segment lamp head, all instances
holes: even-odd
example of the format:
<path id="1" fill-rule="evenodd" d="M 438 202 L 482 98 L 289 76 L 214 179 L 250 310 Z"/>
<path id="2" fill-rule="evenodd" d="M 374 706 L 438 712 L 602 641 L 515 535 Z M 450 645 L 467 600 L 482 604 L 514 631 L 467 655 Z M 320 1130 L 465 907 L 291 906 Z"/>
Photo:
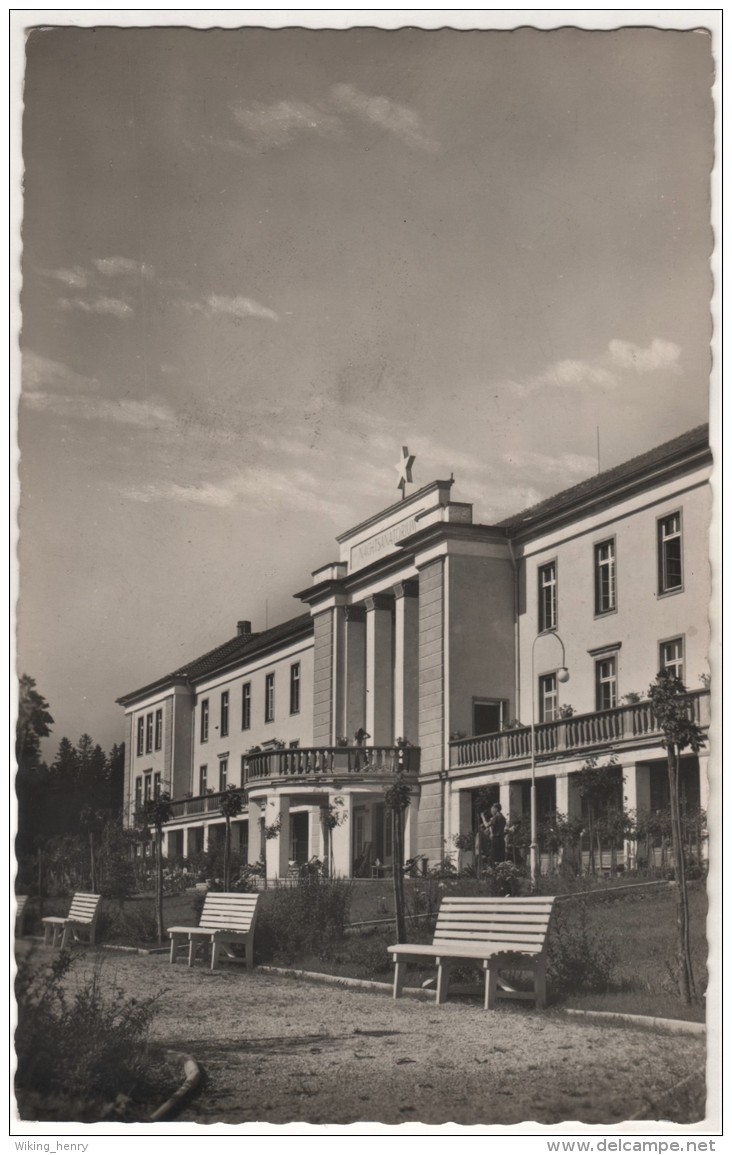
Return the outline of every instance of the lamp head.
<path id="1" fill-rule="evenodd" d="M 557 681 L 560 683 L 564 683 L 568 682 L 570 677 L 568 669 L 566 667 L 562 667 L 557 673 Z"/>

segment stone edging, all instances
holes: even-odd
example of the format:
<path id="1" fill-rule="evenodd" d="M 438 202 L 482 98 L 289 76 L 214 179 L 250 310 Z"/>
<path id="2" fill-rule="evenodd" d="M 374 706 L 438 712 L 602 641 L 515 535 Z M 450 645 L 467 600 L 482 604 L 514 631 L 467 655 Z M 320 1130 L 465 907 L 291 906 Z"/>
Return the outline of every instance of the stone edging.
<path id="1" fill-rule="evenodd" d="M 705 1024 L 692 1021 L 671 1019 L 616 1012 L 607 1012 L 569 1008 L 564 1008 L 564 1013 L 569 1015 L 602 1021 L 615 1020 L 631 1025 L 645 1026 L 665 1029 L 674 1034 L 703 1035 L 707 1032 Z"/>
<path id="2" fill-rule="evenodd" d="M 330 985 L 341 986 L 380 993 L 392 993 L 393 987 L 392 982 L 386 983 L 370 980 L 364 980 L 343 976 L 264 965 L 256 966 L 256 972 L 282 977 L 294 978 L 323 983 Z M 405 987 L 401 993 L 405 996 L 410 997 L 425 996 L 434 996 L 435 992 L 418 988 Z"/>
<path id="3" fill-rule="evenodd" d="M 186 1077 L 183 1083 L 165 1103 L 150 1115 L 150 1122 L 162 1121 L 194 1090 L 199 1086 L 202 1078 L 202 1073 L 195 1059 L 190 1055 L 178 1055 L 172 1052 L 182 1059 L 184 1071 Z"/>

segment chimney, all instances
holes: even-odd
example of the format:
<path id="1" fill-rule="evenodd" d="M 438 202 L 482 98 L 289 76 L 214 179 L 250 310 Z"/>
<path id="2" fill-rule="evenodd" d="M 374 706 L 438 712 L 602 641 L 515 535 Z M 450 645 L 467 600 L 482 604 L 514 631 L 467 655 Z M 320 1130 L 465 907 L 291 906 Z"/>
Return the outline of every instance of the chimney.
<path id="1" fill-rule="evenodd" d="M 241 620 L 237 622 L 237 636 L 243 636 L 250 635 L 252 631 L 251 628 L 251 621 L 247 620 Z"/>

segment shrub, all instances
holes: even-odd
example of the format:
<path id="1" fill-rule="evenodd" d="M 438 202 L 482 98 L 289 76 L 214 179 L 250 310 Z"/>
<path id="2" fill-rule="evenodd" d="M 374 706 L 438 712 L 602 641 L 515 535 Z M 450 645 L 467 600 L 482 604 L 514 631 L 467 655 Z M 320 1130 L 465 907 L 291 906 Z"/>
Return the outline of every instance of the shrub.
<path id="1" fill-rule="evenodd" d="M 130 944 L 135 942 L 152 943 L 157 942 L 157 925 L 153 899 L 111 902 L 102 902 L 98 921 L 97 938 L 99 942 L 116 941 Z"/>
<path id="2" fill-rule="evenodd" d="M 280 887 L 268 894 L 258 920 L 255 947 L 259 961 L 264 962 L 279 954 L 290 963 L 299 956 L 312 954 L 320 958 L 328 957 L 335 944 L 343 939 L 353 893 L 352 883 L 309 875 L 293 886 Z"/>
<path id="3" fill-rule="evenodd" d="M 587 902 L 583 897 L 569 908 L 569 903 L 562 902 L 557 904 L 550 929 L 548 944 L 548 978 L 555 994 L 560 995 L 576 994 L 582 992 L 604 992 L 610 987 L 616 966 L 617 952 L 613 945 L 601 931 L 591 928 L 588 921 Z"/>
<path id="4" fill-rule="evenodd" d="M 81 977 L 74 991 L 68 991 L 64 980 L 74 961 L 65 951 L 56 957 L 50 967 L 39 972 L 30 956 L 20 963 L 16 983 L 18 1022 L 16 1033 L 17 1066 L 16 1087 L 22 1117 L 28 1117 L 23 1105 L 32 1102 L 34 1114 L 47 1099 L 53 1103 L 51 1117 L 90 1122 L 116 1114 L 125 1118 L 129 1100 L 146 1092 L 154 1060 L 148 1048 L 148 1036 L 159 995 L 144 999 L 127 998 L 113 982 L 103 982 L 102 963 Z"/>

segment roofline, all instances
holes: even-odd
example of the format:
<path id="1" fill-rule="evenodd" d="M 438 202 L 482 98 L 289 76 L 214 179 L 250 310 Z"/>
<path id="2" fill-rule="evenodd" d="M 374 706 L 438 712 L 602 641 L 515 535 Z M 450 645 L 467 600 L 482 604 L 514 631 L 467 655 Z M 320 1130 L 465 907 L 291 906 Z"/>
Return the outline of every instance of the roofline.
<path id="1" fill-rule="evenodd" d="M 257 657 L 279 648 L 284 645 L 313 633 L 314 629 L 312 617 L 308 615 L 307 620 L 301 623 L 290 631 L 259 646 L 254 646 L 245 653 L 227 660 L 210 670 L 188 679 L 190 685 L 196 685 L 232 668 L 246 663 L 250 658 Z"/>
<path id="2" fill-rule="evenodd" d="M 178 685 L 190 688 L 190 683 L 186 676 L 170 674 L 163 677 L 139 689 L 118 697 L 115 701 L 118 704 L 125 706 L 133 702 L 138 698 L 149 697 L 153 692 Z"/>
<path id="3" fill-rule="evenodd" d="M 400 511 L 427 494 L 437 489 L 450 489 L 454 483 L 454 479 L 445 480 L 436 480 L 429 483 L 418 490 L 407 498 L 399 501 L 371 516 L 354 527 L 337 536 L 335 540 L 340 544 L 345 542 L 354 535 L 378 523 L 388 516 Z"/>

